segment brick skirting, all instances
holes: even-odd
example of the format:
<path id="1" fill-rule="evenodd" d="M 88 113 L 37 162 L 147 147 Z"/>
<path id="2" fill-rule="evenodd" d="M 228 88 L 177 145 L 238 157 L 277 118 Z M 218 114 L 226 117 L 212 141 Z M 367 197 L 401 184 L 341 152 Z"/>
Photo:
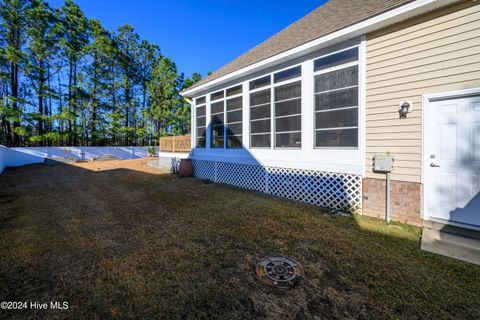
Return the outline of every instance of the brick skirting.
<path id="1" fill-rule="evenodd" d="M 420 201 L 421 189 L 420 183 L 391 180 L 390 207 L 390 220 L 406 223 L 413 225 L 422 226 L 422 221 L 420 215 L 421 199 Z M 385 219 L 386 193 L 386 179 L 364 178 L 362 182 L 363 198 L 362 209 L 363 215 L 368 216 Z"/>

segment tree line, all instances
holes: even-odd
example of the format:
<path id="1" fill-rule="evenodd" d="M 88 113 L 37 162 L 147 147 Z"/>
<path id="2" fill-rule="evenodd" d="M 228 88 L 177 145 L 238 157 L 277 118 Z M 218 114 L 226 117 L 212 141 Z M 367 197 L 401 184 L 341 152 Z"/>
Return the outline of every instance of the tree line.
<path id="1" fill-rule="evenodd" d="M 162 54 L 159 46 L 142 39 L 132 26 L 125 24 L 113 32 L 106 30 L 97 19 L 87 19 L 79 6 L 71 0 L 66 0 L 62 6 L 54 9 L 44 0 L 0 0 L 0 144 L 9 146 L 85 146 L 120 145 L 156 145 L 158 136 L 173 134 L 187 134 L 190 129 L 190 106 L 178 93 L 201 79 L 200 74 L 194 73 L 190 79 L 179 72 L 174 61 Z"/>

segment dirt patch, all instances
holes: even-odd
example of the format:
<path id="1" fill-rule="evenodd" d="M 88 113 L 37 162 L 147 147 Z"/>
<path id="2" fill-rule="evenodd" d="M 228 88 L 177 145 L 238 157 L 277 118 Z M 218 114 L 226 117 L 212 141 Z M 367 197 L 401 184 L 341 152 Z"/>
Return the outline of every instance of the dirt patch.
<path id="1" fill-rule="evenodd" d="M 88 319 L 126 318 L 281 319 L 376 319 L 380 318 L 411 319 L 480 318 L 480 268 L 419 250 L 419 230 L 405 225 L 388 229 L 383 222 L 371 219 L 324 216 L 320 209 L 260 194 L 190 178 L 178 179 L 147 166 L 145 159 L 50 165 L 35 165 L 8 170 L 0 176 L 0 267 L 0 301 L 68 301 L 70 308 L 65 311 L 40 310 L 2 311 L 1 318 L 65 318 Z M 305 279 L 287 292 L 277 293 L 267 288 L 256 278 L 254 266 L 259 259 L 272 255 L 288 256 L 304 265 Z"/>

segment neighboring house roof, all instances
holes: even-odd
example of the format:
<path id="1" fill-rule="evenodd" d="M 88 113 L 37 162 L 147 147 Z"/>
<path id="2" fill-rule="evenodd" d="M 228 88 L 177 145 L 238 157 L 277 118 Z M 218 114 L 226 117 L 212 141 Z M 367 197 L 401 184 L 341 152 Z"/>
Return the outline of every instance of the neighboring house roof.
<path id="1" fill-rule="evenodd" d="M 384 12 L 413 1 L 414 0 L 331 0 L 313 11 L 270 38 L 221 68 L 189 88 L 189 90 L 258 62 L 326 35 L 362 21 Z"/>

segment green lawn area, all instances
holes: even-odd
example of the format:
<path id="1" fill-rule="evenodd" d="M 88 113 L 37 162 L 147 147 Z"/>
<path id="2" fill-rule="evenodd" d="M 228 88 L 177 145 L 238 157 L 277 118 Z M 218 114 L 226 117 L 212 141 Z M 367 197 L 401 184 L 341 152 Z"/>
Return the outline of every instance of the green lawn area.
<path id="1" fill-rule="evenodd" d="M 420 229 L 402 224 L 387 225 L 382 221 L 356 216 L 352 218 L 327 216 L 318 208 L 218 184 L 206 184 L 195 178 L 180 179 L 159 173 L 144 165 L 144 160 L 134 160 L 70 165 L 36 165 L 10 170 L 0 176 L 0 301 L 68 301 L 69 310 L 0 310 L 0 318 L 61 318 L 94 319 L 124 318 L 225 319 L 474 319 L 480 318 L 480 267 L 419 250 Z M 281 293 L 266 287 L 255 277 L 254 267 L 257 260 L 270 255 L 287 255 L 302 263 L 306 273 L 305 279 L 292 289 Z"/>

